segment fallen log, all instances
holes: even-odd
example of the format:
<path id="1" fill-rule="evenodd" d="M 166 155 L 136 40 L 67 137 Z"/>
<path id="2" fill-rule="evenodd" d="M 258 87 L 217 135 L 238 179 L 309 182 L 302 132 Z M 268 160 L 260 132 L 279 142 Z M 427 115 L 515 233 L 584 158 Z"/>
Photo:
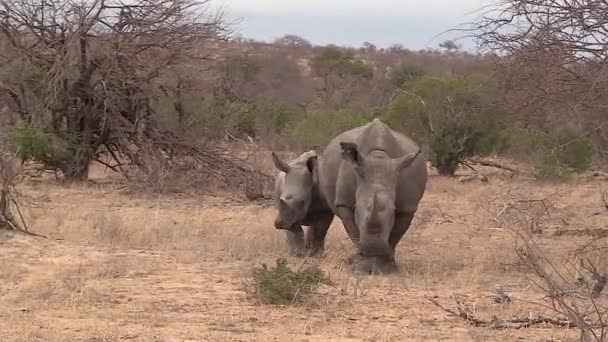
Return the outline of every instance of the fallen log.
<path id="1" fill-rule="evenodd" d="M 505 170 L 514 173 L 521 173 L 523 172 L 513 167 L 505 164 L 501 162 L 497 162 L 492 160 L 484 159 L 479 159 L 475 158 L 469 160 L 470 163 L 485 166 L 492 167 Z"/>

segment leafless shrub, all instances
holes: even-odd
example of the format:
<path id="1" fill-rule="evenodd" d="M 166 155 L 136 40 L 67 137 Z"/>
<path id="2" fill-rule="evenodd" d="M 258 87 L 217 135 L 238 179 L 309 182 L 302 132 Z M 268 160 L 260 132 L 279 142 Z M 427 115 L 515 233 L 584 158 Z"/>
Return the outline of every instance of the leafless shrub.
<path id="1" fill-rule="evenodd" d="M 594 341 L 603 342 L 607 340 L 608 327 L 605 322 L 608 317 L 608 299 L 601 294 L 606 284 L 606 273 L 599 271 L 595 264 L 588 259 L 581 260 L 579 265 L 573 264 L 557 264 L 548 258 L 529 235 L 520 232 L 521 244 L 517 249 L 518 255 L 524 264 L 540 280 L 535 284 L 546 294 L 549 304 L 543 305 L 567 317 L 579 329 L 581 336 L 581 341 Z"/>
<path id="2" fill-rule="evenodd" d="M 140 189 L 146 188 L 158 192 L 179 192 L 185 189 L 194 190 L 205 190 L 224 189 L 234 191 L 250 200 L 267 198 L 271 195 L 265 191 L 273 181 L 271 175 L 257 170 L 246 161 L 233 155 L 231 151 L 218 147 L 207 146 L 201 147 L 194 146 L 173 135 L 167 134 L 161 141 L 169 141 L 161 146 L 153 146 L 147 145 L 135 150 L 127 150 L 123 151 L 137 167 L 132 168 L 128 176 L 132 185 Z"/>
<path id="3" fill-rule="evenodd" d="M 602 268 L 606 266 L 597 250 L 587 250 L 584 255 L 580 250 L 564 261 L 552 257 L 540 247 L 533 235 L 540 223 L 551 219 L 556 213 L 548 198 L 533 198 L 507 202 L 496 217 L 497 222 L 514 232 L 517 238 L 516 252 L 522 264 L 533 276 L 531 280 L 545 295 L 546 301 L 534 303 L 540 306 L 565 316 L 572 325 L 579 329 L 581 336 L 581 341 L 606 341 L 608 332 L 606 321 L 608 317 L 608 298 L 602 292 L 606 284 L 606 270 Z M 603 242 L 607 242 L 605 236 Z"/>
<path id="4" fill-rule="evenodd" d="M 103 162 L 105 154 L 116 163 L 110 166 L 120 172 L 124 171 L 122 156 L 137 166 L 142 165 L 131 158 L 134 153 L 149 148 L 161 149 L 164 154 L 170 149 L 184 149 L 182 140 L 173 148 L 174 139 L 167 139 L 166 129 L 158 127 L 159 116 L 154 101 L 162 92 L 158 86 L 158 80 L 167 73 L 175 73 L 175 66 L 191 60 L 205 61 L 210 58 L 212 44 L 226 38 L 228 27 L 221 12 L 211 13 L 208 0 L 144 0 L 126 3 L 112 0 L 95 0 L 77 1 L 67 0 L 47 1 L 35 4 L 27 0 L 0 1 L 0 39 L 6 42 L 7 49 L 0 53 L 0 63 L 13 72 L 0 79 L 0 95 L 8 99 L 9 109 L 22 122 L 63 142 L 65 149 L 58 167 L 67 178 L 86 180 L 91 159 Z M 202 147 L 194 143 L 198 150 L 189 149 L 189 154 L 199 151 Z M 176 110 L 177 121 L 181 120 L 180 113 Z M 181 71 L 193 73 L 197 70 Z M 201 69 L 206 65 L 200 62 Z"/>
<path id="5" fill-rule="evenodd" d="M 608 67 L 605 43 L 608 38 L 608 17 L 604 14 L 608 9 L 608 3 L 601 0 L 564 1 L 542 0 L 498 0 L 482 9 L 482 13 L 470 28 L 481 49 L 496 56 L 497 75 L 502 81 L 504 99 L 513 116 L 529 127 L 539 126 L 548 131 L 567 125 L 574 125 L 591 137 L 605 149 L 607 145 L 606 99 L 605 94 L 608 78 Z"/>

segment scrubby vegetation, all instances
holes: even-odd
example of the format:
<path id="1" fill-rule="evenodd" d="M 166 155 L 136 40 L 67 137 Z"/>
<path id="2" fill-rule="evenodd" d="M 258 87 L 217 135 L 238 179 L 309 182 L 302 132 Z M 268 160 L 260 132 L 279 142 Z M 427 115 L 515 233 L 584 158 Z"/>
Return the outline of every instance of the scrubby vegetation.
<path id="1" fill-rule="evenodd" d="M 276 267 L 270 268 L 265 263 L 255 268 L 250 281 L 247 286 L 247 290 L 254 300 L 261 304 L 286 305 L 303 303 L 311 301 L 311 297 L 318 286 L 323 284 L 332 285 L 331 281 L 322 270 L 315 266 L 309 266 L 297 271 L 293 271 L 288 265 L 286 259 L 281 258 L 276 260 Z"/>
<path id="2" fill-rule="evenodd" d="M 606 341 L 606 257 L 608 192 L 605 188 L 608 139 L 606 44 L 606 1 L 550 2 L 539 0 L 500 0 L 500 11 L 487 11 L 471 25 L 480 51 L 463 51 L 456 41 L 444 41 L 436 47 L 414 52 L 398 44 L 383 49 L 364 41 L 360 48 L 316 45 L 292 33 L 270 43 L 234 37 L 222 12 L 212 12 L 209 0 L 53 1 L 0 0 L 0 227 L 3 239 L 0 265 L 0 330 L 16 340 L 120 340 L 124 339 L 231 340 L 238 338 L 279 339 L 353 338 L 352 334 L 367 340 L 494 339 L 516 333 L 517 339 L 549 334 L 572 337 L 576 325 L 582 341 Z M 396 253 L 405 266 L 397 275 L 370 279 L 352 278 L 344 259 L 351 245 L 340 227 L 330 229 L 327 250 L 318 265 L 294 270 L 280 257 L 273 268 L 263 263 L 284 253 L 284 235 L 272 227 L 274 208 L 232 203 L 236 194 L 251 200 L 266 200 L 273 181 L 270 151 L 292 152 L 313 148 L 321 150 L 334 135 L 377 117 L 418 142 L 434 173 L 405 242 Z M 513 177 L 521 168 L 538 179 L 553 179 L 594 171 L 580 182 L 541 182 Z M 486 299 L 488 283 L 512 284 L 512 292 L 498 291 L 496 299 Z M 247 284 L 247 293 L 260 307 L 242 299 L 243 270 L 257 263 Z M 33 231 L 50 239 L 10 239 L 20 230 L 28 233 L 30 220 Z M 456 310 L 445 304 L 456 291 L 472 293 L 469 299 L 456 298 Z M 32 198 L 29 218 L 18 200 L 27 193 Z M 45 171 L 69 182 L 44 182 Z M 289 307 L 321 298 L 323 306 Z M 467 179 L 497 180 L 479 186 L 464 183 Z M 437 316 L 437 307 L 465 322 Z M 88 183 L 95 170 L 103 181 Z M 464 172 L 480 177 L 452 179 Z M 198 191 L 197 196 L 167 195 Z M 316 296 L 319 289 L 327 290 L 328 296 Z M 476 329 L 462 329 L 461 323 L 473 325 Z M 530 332 L 531 326 L 552 325 Z"/>
<path id="3" fill-rule="evenodd" d="M 532 47 L 519 49 L 511 58 L 495 56 L 509 40 L 479 29 L 480 39 L 487 43 L 481 55 L 464 51 L 453 41 L 442 42 L 437 49 L 410 51 L 398 44 L 383 50 L 366 41 L 360 49 L 314 45 L 299 36 L 288 35 L 272 43 L 230 38 L 229 27 L 220 15 L 197 16 L 193 14 L 209 4 L 180 0 L 174 4 L 183 8 L 179 15 L 166 8 L 165 13 L 154 10 L 161 4 L 147 1 L 126 25 L 124 15 L 113 11 L 114 5 L 93 3 L 65 3 L 90 9 L 74 17 L 49 5 L 46 24 L 36 23 L 29 14 L 33 9 L 23 2 L 12 3 L 9 11 L 2 12 L 1 56 L 0 93 L 3 114 L 14 127 L 12 146 L 22 160 L 33 160 L 69 178 L 86 179 L 90 162 L 97 159 L 126 175 L 132 167 L 145 173 L 156 168 L 158 158 L 142 158 L 143 153 L 161 153 L 173 165 L 184 161 L 171 156 L 203 150 L 213 152 L 202 146 L 216 145 L 214 158 L 222 158 L 216 143 L 226 137 L 251 140 L 262 146 L 291 149 L 321 147 L 337 133 L 360 124 L 379 116 L 396 129 L 409 135 L 424 147 L 427 157 L 442 175 L 454 175 L 459 164 L 471 157 L 497 153 L 534 164 L 537 177 L 566 175 L 605 163 L 603 151 L 607 143 L 604 107 L 600 96 L 582 96 L 586 90 L 600 95 L 599 83 L 589 79 L 597 66 L 582 58 L 574 67 L 568 66 L 569 57 L 559 50 L 560 41 L 532 35 L 526 36 Z M 58 29 L 57 22 L 70 36 L 60 40 L 39 35 L 30 36 L 35 44 L 30 47 L 21 38 L 26 33 L 16 28 L 28 26 L 55 38 Z M 586 80 L 576 86 L 558 76 L 575 73 Z M 144 17 L 152 15 L 164 18 L 159 27 L 151 27 Z M 190 165 L 195 169 L 212 167 L 212 161 L 199 154 L 208 163 Z M 107 32 L 97 26 L 110 23 L 116 28 Z M 144 41 L 154 41 L 167 36 L 160 45 L 148 45 Z M 76 30 L 81 20 L 92 23 Z M 538 51 L 543 45 L 549 49 L 545 54 Z M 46 57 L 61 52 L 61 58 Z M 551 88 L 541 97 L 538 91 Z"/>

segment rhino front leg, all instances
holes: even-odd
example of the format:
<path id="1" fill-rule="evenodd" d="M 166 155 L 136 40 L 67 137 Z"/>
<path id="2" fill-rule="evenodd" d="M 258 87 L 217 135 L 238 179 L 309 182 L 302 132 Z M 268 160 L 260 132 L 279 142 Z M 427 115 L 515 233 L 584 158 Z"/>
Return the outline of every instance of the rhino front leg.
<path id="1" fill-rule="evenodd" d="M 394 272 L 397 270 L 397 265 L 395 259 L 395 253 L 397 245 L 410 226 L 414 216 L 414 213 L 405 213 L 396 215 L 393 228 L 388 236 L 388 244 L 387 248 L 389 249 L 388 255 L 366 256 L 362 254 L 355 256 L 353 263 L 353 271 L 358 274 L 386 274 Z M 381 244 L 386 244 L 385 240 L 381 240 L 377 242 Z"/>
<path id="2" fill-rule="evenodd" d="M 334 214 L 331 212 L 326 213 L 319 213 L 316 218 L 314 222 L 310 227 L 309 233 L 306 240 L 306 245 L 308 252 L 308 256 L 313 256 L 325 250 L 325 239 L 329 228 L 334 218 Z"/>
<path id="3" fill-rule="evenodd" d="M 354 217 L 354 209 L 349 207 L 343 206 L 337 206 L 337 216 L 340 218 L 347 233 L 357 249 L 359 248 L 359 243 L 360 235 L 359 230 L 355 222 Z"/>
<path id="4" fill-rule="evenodd" d="M 286 231 L 286 235 L 288 250 L 288 255 L 297 257 L 301 257 L 306 255 L 306 245 L 304 236 L 304 232 L 301 226 L 302 225 L 298 225 L 292 229 Z"/>
<path id="5" fill-rule="evenodd" d="M 355 252 L 346 260 L 349 264 L 353 263 L 359 254 L 360 244 L 359 246 L 360 235 L 359 230 L 355 222 L 354 217 L 354 211 L 352 208 L 344 206 L 337 206 L 337 214 L 340 218 L 346 231 L 349 236 L 355 247 Z"/>
<path id="6" fill-rule="evenodd" d="M 389 236 L 389 246 L 391 247 L 392 257 L 393 262 L 395 258 L 396 247 L 402 238 L 409 228 L 414 217 L 414 213 L 402 213 L 396 215 L 393 228 Z"/>

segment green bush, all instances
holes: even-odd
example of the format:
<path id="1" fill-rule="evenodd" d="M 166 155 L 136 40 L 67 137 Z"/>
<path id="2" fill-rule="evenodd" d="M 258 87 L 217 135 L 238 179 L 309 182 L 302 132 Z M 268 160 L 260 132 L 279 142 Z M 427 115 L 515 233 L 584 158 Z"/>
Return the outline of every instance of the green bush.
<path id="1" fill-rule="evenodd" d="M 254 268 L 252 278 L 248 285 L 247 291 L 259 304 L 287 305 L 306 301 L 319 285 L 323 284 L 332 285 L 331 280 L 325 275 L 323 271 L 316 267 L 310 266 L 299 271 L 294 271 L 289 268 L 285 259 L 281 258 L 276 261 L 276 267 L 270 268 L 265 264 Z"/>
<path id="2" fill-rule="evenodd" d="M 267 110 L 271 120 L 274 133 L 281 134 L 286 133 L 291 126 L 292 128 L 297 119 L 296 115 L 297 111 L 297 108 L 290 104 L 285 102 L 273 102 Z M 262 124 L 268 124 L 267 122 Z"/>
<path id="3" fill-rule="evenodd" d="M 14 149 L 20 159 L 26 161 L 35 161 L 40 162 L 50 169 L 65 171 L 73 158 L 73 146 L 74 142 L 70 143 L 69 139 L 62 139 L 55 135 L 43 132 L 28 124 L 20 123 L 14 128 L 11 141 Z"/>
<path id="4" fill-rule="evenodd" d="M 290 131 L 289 134 L 294 141 L 306 149 L 313 148 L 316 146 L 323 147 L 335 136 L 349 129 L 365 124 L 369 119 L 367 114 L 358 113 L 347 110 L 334 111 L 330 110 L 313 110 L 306 113 L 305 118 L 297 123 Z"/>
<path id="5" fill-rule="evenodd" d="M 557 144 L 556 148 L 557 159 L 564 165 L 575 172 L 579 172 L 587 170 L 592 162 L 596 152 L 594 144 L 590 137 L 568 127 L 565 127 L 558 131 L 556 139 Z"/>
<path id="6" fill-rule="evenodd" d="M 490 101 L 491 97 L 490 92 L 491 88 L 484 83 L 485 79 L 475 75 L 468 77 L 443 77 L 426 75 L 404 85 L 405 93 L 397 98 L 383 114 L 384 120 L 392 127 L 406 134 L 419 143 L 429 145 L 431 152 L 431 160 L 441 175 L 453 175 L 460 162 L 466 158 L 475 155 L 481 155 L 491 152 L 499 141 L 498 133 L 501 129 L 502 123 L 494 105 Z"/>
<path id="7" fill-rule="evenodd" d="M 357 76 L 364 79 L 371 79 L 374 73 L 372 67 L 363 60 L 356 58 L 352 51 L 333 46 L 329 46 L 321 49 L 322 50 L 311 59 L 311 67 L 314 74 L 319 77 L 324 77 L 330 74 L 334 74 L 342 78 L 349 76 Z"/>
<path id="8" fill-rule="evenodd" d="M 576 172 L 580 172 L 589 168 L 595 155 L 595 147 L 591 138 L 569 127 L 564 127 L 551 134 L 539 130 L 513 125 L 500 133 L 501 145 L 501 152 L 517 158 L 528 160 L 534 164 L 535 172 L 538 177 L 561 177 Z"/>
<path id="9" fill-rule="evenodd" d="M 394 67 L 394 68 L 389 75 L 389 79 L 391 83 L 394 87 L 399 88 L 410 82 L 415 81 L 426 73 L 422 67 L 416 64 L 407 62 L 402 62 Z"/>

